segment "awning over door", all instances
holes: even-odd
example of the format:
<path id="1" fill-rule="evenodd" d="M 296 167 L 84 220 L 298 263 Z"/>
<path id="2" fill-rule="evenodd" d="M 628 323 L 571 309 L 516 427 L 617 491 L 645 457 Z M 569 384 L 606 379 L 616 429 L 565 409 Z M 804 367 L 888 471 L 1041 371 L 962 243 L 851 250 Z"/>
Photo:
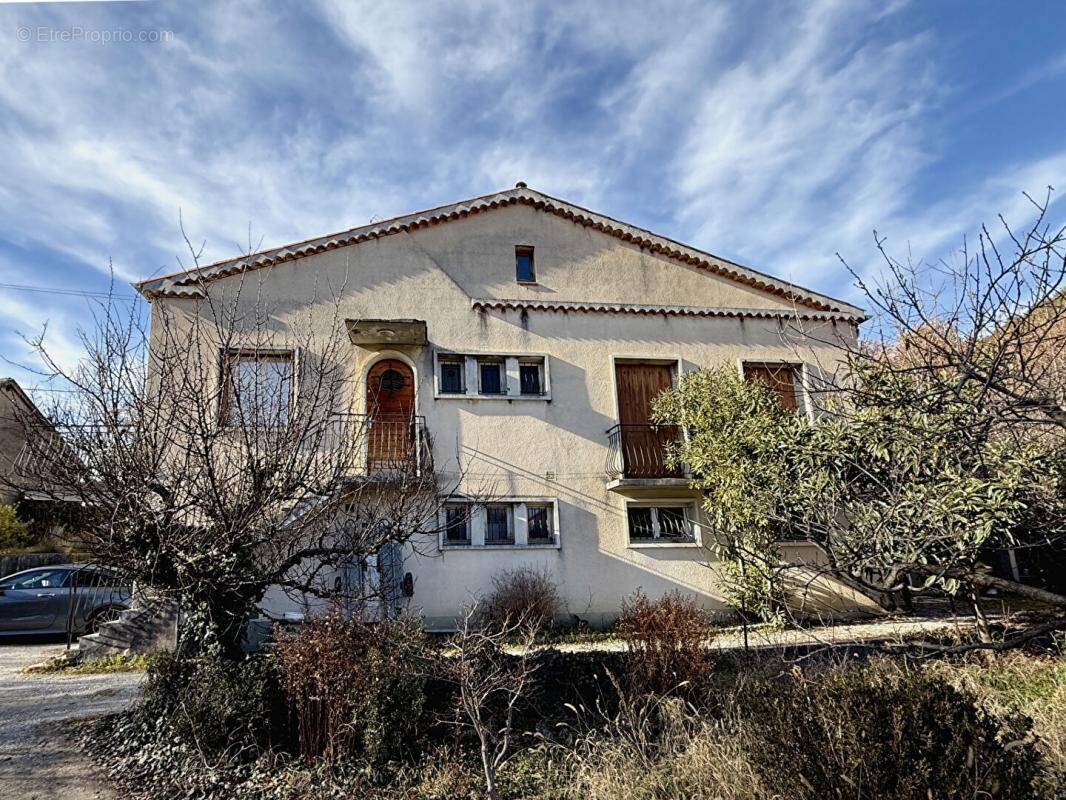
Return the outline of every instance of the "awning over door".
<path id="1" fill-rule="evenodd" d="M 427 325 L 424 320 L 410 319 L 346 319 L 345 322 L 351 343 L 369 349 L 380 349 L 395 346 L 425 346 L 427 342 Z"/>

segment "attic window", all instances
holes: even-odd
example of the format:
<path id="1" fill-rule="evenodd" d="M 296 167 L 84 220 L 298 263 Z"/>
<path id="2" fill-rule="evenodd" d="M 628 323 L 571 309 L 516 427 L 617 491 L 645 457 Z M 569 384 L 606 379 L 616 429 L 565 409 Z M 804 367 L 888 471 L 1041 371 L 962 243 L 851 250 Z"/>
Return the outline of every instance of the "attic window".
<path id="1" fill-rule="evenodd" d="M 536 283 L 536 279 L 534 259 L 534 248 L 531 246 L 515 246 L 516 268 L 516 280 L 520 283 Z"/>

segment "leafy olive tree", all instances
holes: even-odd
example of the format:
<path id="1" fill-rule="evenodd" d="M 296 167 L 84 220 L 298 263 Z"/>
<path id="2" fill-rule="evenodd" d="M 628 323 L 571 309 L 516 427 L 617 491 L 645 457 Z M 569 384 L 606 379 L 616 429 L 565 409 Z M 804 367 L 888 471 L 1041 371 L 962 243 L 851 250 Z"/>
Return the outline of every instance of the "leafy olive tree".
<path id="1" fill-rule="evenodd" d="M 1066 598 L 1035 586 L 990 575 L 980 564 L 989 550 L 1039 541 L 1060 547 L 1066 516 L 1062 484 L 1065 469 L 1061 451 L 1042 440 L 1021 441 L 1001 436 L 994 425 L 971 425 L 980 397 L 963 394 L 947 398 L 929 392 L 920 373 L 906 373 L 874 360 L 853 361 L 848 379 L 854 391 L 827 399 L 827 414 L 816 421 L 780 409 L 767 387 L 743 380 L 729 367 L 687 375 L 656 406 L 659 418 L 685 427 L 689 436 L 677 444 L 673 456 L 689 465 L 715 526 L 715 533 L 738 590 L 773 603 L 772 582 L 799 564 L 783 564 L 777 542 L 782 538 L 801 538 L 817 544 L 826 556 L 825 572 L 878 596 L 902 591 L 1001 589 L 1066 609 Z"/>

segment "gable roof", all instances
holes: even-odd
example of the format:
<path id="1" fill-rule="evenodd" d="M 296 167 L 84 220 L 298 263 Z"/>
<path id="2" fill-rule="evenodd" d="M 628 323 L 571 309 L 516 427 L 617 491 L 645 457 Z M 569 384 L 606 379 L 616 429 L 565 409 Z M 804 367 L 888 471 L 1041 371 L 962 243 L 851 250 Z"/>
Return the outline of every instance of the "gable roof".
<path id="1" fill-rule="evenodd" d="M 522 204 L 570 220 L 575 224 L 593 228 L 608 235 L 675 260 L 779 296 L 796 304 L 819 311 L 838 313 L 849 320 L 862 321 L 867 317 L 862 309 L 842 301 L 735 263 L 652 232 L 531 189 L 520 182 L 513 188 L 293 243 L 134 283 L 134 288 L 147 298 L 204 298 L 204 284 L 222 277 L 293 260 L 331 250 L 460 219 L 512 205 Z"/>

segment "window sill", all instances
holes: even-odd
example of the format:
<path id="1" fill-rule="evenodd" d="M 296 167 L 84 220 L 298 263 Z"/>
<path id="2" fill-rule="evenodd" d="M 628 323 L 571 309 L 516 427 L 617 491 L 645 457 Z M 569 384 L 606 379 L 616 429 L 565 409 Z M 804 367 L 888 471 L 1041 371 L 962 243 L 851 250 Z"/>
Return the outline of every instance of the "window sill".
<path id="1" fill-rule="evenodd" d="M 513 401 L 517 400 L 526 401 L 538 401 L 551 402 L 551 394 L 525 395 L 517 395 L 495 394 L 491 395 L 481 394 L 471 394 L 447 393 L 437 392 L 434 396 L 435 399 L 442 400 L 469 400 L 492 401 Z"/>
<path id="2" fill-rule="evenodd" d="M 629 549 L 648 549 L 671 548 L 698 548 L 702 546 L 700 542 L 692 540 L 684 541 L 657 540 L 655 541 L 630 541 L 628 545 Z"/>
<path id="3" fill-rule="evenodd" d="M 523 551 L 528 550 L 557 550 L 561 548 L 560 543 L 537 543 L 524 545 L 510 544 L 470 545 L 441 544 L 439 548 L 443 551 L 490 551 L 495 550 L 504 551 L 519 550 Z"/>

